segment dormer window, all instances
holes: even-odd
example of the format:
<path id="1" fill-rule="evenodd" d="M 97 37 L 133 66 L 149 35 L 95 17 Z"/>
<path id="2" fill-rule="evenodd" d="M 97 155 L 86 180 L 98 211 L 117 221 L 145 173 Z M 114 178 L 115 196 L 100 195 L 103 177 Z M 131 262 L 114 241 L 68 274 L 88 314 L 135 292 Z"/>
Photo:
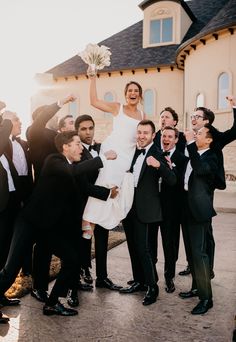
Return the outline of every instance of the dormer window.
<path id="1" fill-rule="evenodd" d="M 150 23 L 150 44 L 155 44 L 171 42 L 173 41 L 173 18 L 162 18 L 164 19 L 159 19 L 151 20 Z"/>
<path id="2" fill-rule="evenodd" d="M 163 1 L 158 1 L 151 0 L 147 1 L 143 1 L 143 5 L 140 7 L 144 10 L 143 31 L 143 48 L 147 48 L 161 46 L 176 44 L 180 44 L 183 38 L 186 34 L 188 30 L 192 23 L 192 19 L 191 18 L 182 5 L 182 1 L 167 0 Z"/>

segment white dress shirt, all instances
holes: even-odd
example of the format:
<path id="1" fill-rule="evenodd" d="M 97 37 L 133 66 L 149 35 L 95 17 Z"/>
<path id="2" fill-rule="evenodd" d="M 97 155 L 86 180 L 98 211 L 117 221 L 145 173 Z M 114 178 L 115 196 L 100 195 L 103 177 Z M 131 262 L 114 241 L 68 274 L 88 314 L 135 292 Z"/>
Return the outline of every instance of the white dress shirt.
<path id="1" fill-rule="evenodd" d="M 15 191 L 16 190 L 14 184 L 12 176 L 10 170 L 9 164 L 7 158 L 3 155 L 0 156 L 0 161 L 3 167 L 6 171 L 7 172 L 8 186 L 9 192 Z"/>
<path id="2" fill-rule="evenodd" d="M 13 155 L 12 160 L 15 167 L 19 176 L 24 176 L 28 175 L 28 167 L 25 154 L 23 149 L 21 145 L 15 139 L 12 143 Z M 12 138 L 11 136 L 10 138 Z"/>
<path id="3" fill-rule="evenodd" d="M 145 147 L 145 154 L 143 154 L 141 153 L 137 158 L 135 163 L 133 167 L 134 184 L 135 187 L 137 187 L 137 186 L 140 174 L 145 157 L 148 151 L 153 144 L 153 141 L 152 143 Z"/>
<path id="4" fill-rule="evenodd" d="M 192 170 L 191 161 L 189 160 L 186 168 L 184 180 L 184 190 L 187 191 L 188 191 L 188 186 L 189 178 L 191 174 L 193 169 Z M 199 150 L 198 153 L 200 156 L 205 152 L 210 149 L 208 147 L 207 149 Z"/>

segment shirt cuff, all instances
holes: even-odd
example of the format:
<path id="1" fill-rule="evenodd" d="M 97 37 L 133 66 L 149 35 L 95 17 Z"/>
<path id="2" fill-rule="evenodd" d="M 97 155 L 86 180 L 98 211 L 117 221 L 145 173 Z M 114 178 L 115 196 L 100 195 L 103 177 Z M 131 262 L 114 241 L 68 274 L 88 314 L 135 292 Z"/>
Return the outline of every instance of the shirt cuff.
<path id="1" fill-rule="evenodd" d="M 187 145 L 189 145 L 195 142 L 195 140 L 190 140 L 192 141 L 187 142 Z"/>
<path id="2" fill-rule="evenodd" d="M 57 102 L 58 107 L 62 108 L 63 106 L 63 105 L 59 99 Z"/>
<path id="3" fill-rule="evenodd" d="M 104 154 L 99 154 L 100 159 L 101 158 L 103 165 L 104 165 L 107 159 L 106 158 Z"/>

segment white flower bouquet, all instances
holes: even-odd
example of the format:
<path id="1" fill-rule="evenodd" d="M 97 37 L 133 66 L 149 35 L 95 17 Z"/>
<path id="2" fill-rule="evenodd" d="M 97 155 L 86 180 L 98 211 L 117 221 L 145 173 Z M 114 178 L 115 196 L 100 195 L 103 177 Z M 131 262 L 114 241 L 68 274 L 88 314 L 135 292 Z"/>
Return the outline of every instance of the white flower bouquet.
<path id="1" fill-rule="evenodd" d="M 90 76 L 95 76 L 97 71 L 102 69 L 106 66 L 110 66 L 110 59 L 111 53 L 109 50 L 109 48 L 103 45 L 100 46 L 96 44 L 88 44 L 85 49 L 85 50 L 78 54 L 85 63 L 89 65 L 87 73 Z"/>

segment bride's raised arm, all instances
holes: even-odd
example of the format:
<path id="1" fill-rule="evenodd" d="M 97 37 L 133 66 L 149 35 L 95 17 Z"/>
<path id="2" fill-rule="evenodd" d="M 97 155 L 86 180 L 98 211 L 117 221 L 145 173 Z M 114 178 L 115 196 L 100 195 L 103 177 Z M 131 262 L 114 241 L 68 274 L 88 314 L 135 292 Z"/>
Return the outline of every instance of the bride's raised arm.
<path id="1" fill-rule="evenodd" d="M 94 107 L 101 110 L 102 111 L 113 114 L 115 116 L 117 115 L 119 111 L 120 105 L 118 102 L 109 102 L 99 99 L 98 98 L 97 93 L 96 80 L 96 76 L 90 76 L 90 104 Z"/>

